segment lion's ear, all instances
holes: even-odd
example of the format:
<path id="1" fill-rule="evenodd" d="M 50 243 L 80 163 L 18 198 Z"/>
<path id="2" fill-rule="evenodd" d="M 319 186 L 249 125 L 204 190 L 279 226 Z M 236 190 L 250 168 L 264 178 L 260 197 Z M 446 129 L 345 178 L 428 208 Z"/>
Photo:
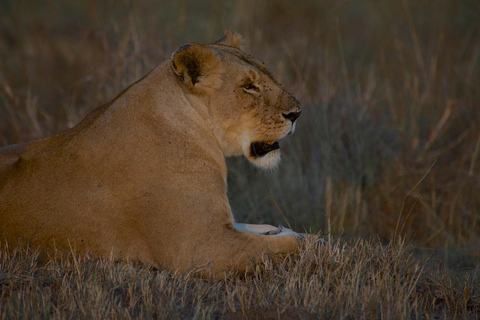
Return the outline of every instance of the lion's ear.
<path id="1" fill-rule="evenodd" d="M 214 43 L 217 44 L 221 44 L 237 48 L 243 50 L 244 48 L 244 42 L 243 38 L 239 33 L 233 32 L 229 30 L 226 30 L 223 36 Z"/>
<path id="2" fill-rule="evenodd" d="M 171 66 L 173 71 L 181 82 L 186 85 L 189 90 L 200 92 L 209 89 L 216 89 L 220 87 L 222 82 L 221 77 L 223 69 L 220 61 L 211 50 L 200 44 L 194 44 L 188 44 L 181 47 L 171 55 Z"/>

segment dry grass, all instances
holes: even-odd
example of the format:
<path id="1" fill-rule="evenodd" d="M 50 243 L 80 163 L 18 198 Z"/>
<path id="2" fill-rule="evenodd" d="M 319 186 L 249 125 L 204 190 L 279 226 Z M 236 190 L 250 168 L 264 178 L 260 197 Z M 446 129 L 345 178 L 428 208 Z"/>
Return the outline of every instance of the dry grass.
<path id="1" fill-rule="evenodd" d="M 211 42 L 227 27 L 243 33 L 253 55 L 265 61 L 275 75 L 305 106 L 295 134 L 282 144 L 283 161 L 279 169 L 270 173 L 256 170 L 242 159 L 229 159 L 229 195 L 237 221 L 283 223 L 285 218 L 296 230 L 304 229 L 352 238 L 375 238 L 377 242 L 335 242 L 334 249 L 308 249 L 299 259 L 277 267 L 267 265 L 245 279 L 232 278 L 223 282 L 211 282 L 105 261 L 83 261 L 76 272 L 69 261 L 53 262 L 21 271 L 36 259 L 32 254 L 2 258 L 2 315 L 18 312 L 41 315 L 42 303 L 51 315 L 61 316 L 86 312 L 121 316 L 162 315 L 163 305 L 172 317 L 231 314 L 252 316 L 257 311 L 273 316 L 286 305 L 286 314 L 363 318 L 417 318 L 421 315 L 465 316 L 478 313 L 478 267 L 480 259 L 480 29 L 477 1 L 422 0 L 348 1 L 211 1 L 201 4 L 194 1 L 153 1 L 143 0 L 87 2 L 57 1 L 6 1 L 0 3 L 0 146 L 40 137 L 73 126 L 95 107 L 113 98 L 120 91 L 171 55 L 176 48 L 188 41 Z M 407 257 L 404 247 L 383 247 L 379 244 L 401 238 L 412 244 L 416 257 L 431 256 L 469 278 L 457 280 L 448 270 L 435 269 L 435 263 L 421 264 Z M 57 279 L 53 285 L 41 279 Z M 286 274 L 293 269 L 298 274 Z"/>
<path id="2" fill-rule="evenodd" d="M 474 276 L 458 279 L 442 269 L 428 269 L 424 263 L 412 258 L 402 244 L 383 246 L 374 241 L 361 240 L 345 242 L 336 239 L 324 244 L 311 239 L 306 244 L 305 250 L 277 265 L 267 258 L 248 274 L 227 276 L 224 280 L 200 279 L 192 273 L 187 275 L 177 275 L 127 263 L 70 256 L 63 258 L 56 257 L 42 262 L 37 253 L 27 250 L 17 249 L 11 255 L 0 250 L 0 307 L 2 318 L 53 318 L 57 319 L 80 318 L 102 319 L 107 318 L 180 318 L 252 319 L 279 318 L 304 319 L 316 318 L 327 319 L 337 318 L 348 319 L 417 319 L 478 318 L 480 314 L 480 277 Z"/>

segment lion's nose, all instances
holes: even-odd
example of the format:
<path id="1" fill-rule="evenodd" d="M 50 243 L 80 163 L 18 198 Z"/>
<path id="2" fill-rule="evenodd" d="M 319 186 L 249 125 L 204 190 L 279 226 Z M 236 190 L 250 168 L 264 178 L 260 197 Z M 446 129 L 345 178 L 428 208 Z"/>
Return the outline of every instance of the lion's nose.
<path id="1" fill-rule="evenodd" d="M 283 117 L 289 120 L 293 123 L 294 123 L 296 119 L 300 116 L 301 112 L 301 110 L 297 111 L 296 111 L 288 113 L 289 114 L 282 113 Z"/>

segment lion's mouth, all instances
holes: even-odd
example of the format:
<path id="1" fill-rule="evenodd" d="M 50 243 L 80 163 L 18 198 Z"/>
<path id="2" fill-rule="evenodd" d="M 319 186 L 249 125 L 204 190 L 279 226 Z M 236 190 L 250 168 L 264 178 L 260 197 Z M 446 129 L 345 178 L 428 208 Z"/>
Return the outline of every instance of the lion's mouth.
<path id="1" fill-rule="evenodd" d="M 276 150 L 280 148 L 279 142 L 278 141 L 275 141 L 271 142 L 255 142 L 251 143 L 250 150 L 252 157 L 262 157 L 269 153 L 270 152 Z"/>

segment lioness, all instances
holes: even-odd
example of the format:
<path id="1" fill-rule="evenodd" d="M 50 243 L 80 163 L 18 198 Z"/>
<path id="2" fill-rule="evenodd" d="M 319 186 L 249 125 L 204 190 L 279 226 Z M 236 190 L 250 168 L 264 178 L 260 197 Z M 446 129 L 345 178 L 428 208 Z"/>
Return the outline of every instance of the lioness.
<path id="1" fill-rule="evenodd" d="M 216 275 L 226 270 L 244 271 L 265 253 L 285 254 L 295 251 L 300 245 L 299 235 L 291 230 L 265 225 L 235 224 L 227 198 L 227 172 L 225 157 L 243 155 L 258 167 L 271 168 L 281 160 L 278 140 L 293 132 L 301 109 L 298 101 L 276 82 L 263 63 L 251 57 L 240 49 L 240 36 L 228 31 L 216 43 L 204 45 L 193 43 L 182 46 L 165 62 L 125 90 L 112 101 L 96 109 L 75 127 L 50 137 L 0 149 L 0 238 L 12 247 L 21 242 L 50 251 L 56 249 L 105 256 L 138 260 L 156 267 L 185 272 L 196 266 Z"/>

